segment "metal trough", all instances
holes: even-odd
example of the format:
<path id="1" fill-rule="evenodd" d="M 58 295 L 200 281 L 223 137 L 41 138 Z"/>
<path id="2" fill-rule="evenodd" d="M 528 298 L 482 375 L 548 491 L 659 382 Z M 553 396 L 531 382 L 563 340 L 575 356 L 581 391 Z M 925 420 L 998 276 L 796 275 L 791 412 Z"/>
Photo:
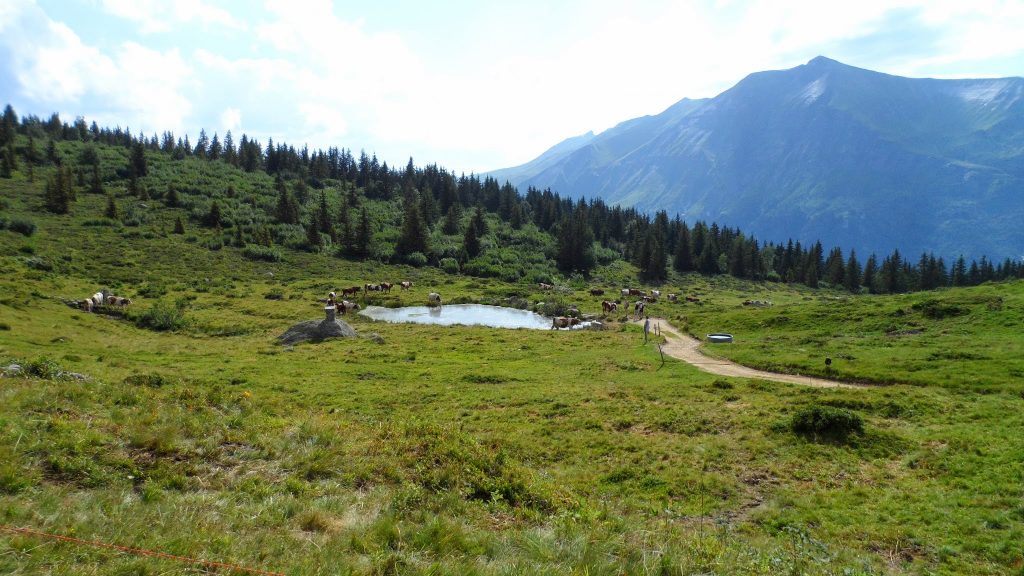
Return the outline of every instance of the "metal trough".
<path id="1" fill-rule="evenodd" d="M 709 343 L 733 343 L 733 335 L 726 333 L 713 333 L 711 334 L 707 334 L 707 339 Z"/>

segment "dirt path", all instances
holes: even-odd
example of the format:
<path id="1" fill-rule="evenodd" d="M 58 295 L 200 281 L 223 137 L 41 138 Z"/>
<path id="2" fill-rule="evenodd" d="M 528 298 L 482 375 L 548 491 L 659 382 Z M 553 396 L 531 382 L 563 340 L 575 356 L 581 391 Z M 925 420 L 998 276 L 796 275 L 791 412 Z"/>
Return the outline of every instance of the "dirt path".
<path id="1" fill-rule="evenodd" d="M 728 360 L 712 358 L 700 352 L 701 341 L 689 335 L 681 333 L 664 318 L 650 318 L 652 333 L 655 326 L 660 325 L 660 329 L 667 341 L 661 346 L 664 354 L 686 362 L 706 372 L 719 375 L 761 379 L 826 388 L 858 388 L 862 386 L 813 377 L 768 372 L 747 367 Z M 634 321 L 635 324 L 642 324 L 642 321 Z"/>

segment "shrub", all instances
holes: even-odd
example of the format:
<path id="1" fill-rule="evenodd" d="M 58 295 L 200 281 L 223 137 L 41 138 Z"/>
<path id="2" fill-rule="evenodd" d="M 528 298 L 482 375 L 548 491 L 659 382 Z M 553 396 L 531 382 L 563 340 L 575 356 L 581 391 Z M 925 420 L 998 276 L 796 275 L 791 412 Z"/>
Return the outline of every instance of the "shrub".
<path id="1" fill-rule="evenodd" d="M 248 243 L 242 251 L 242 255 L 250 260 L 261 261 L 276 262 L 281 261 L 283 257 L 279 250 L 272 247 L 267 247 Z"/>
<path id="2" fill-rule="evenodd" d="M 811 406 L 802 409 L 794 415 L 790 423 L 791 430 L 798 434 L 816 437 L 820 436 L 844 441 L 850 434 L 861 434 L 864 430 L 864 422 L 860 415 L 847 409 L 828 406 Z"/>
<path id="3" fill-rule="evenodd" d="M 458 274 L 460 270 L 458 262 L 455 258 L 442 258 L 439 263 L 439 267 L 445 272 L 449 274 Z"/>
<path id="4" fill-rule="evenodd" d="M 30 220 L 24 219 L 13 219 L 7 223 L 7 229 L 21 234 L 25 236 L 30 236 L 36 231 L 36 224 Z"/>
<path id="5" fill-rule="evenodd" d="M 46 357 L 39 357 L 29 361 L 25 367 L 25 372 L 30 376 L 48 380 L 58 379 L 63 372 L 61 366 L 55 361 Z"/>
<path id="6" fill-rule="evenodd" d="M 151 373 L 149 374 L 134 374 L 130 375 L 123 380 L 125 384 L 137 386 L 146 386 L 154 388 L 158 388 L 170 382 L 168 380 L 165 376 L 158 373 Z"/>
<path id="7" fill-rule="evenodd" d="M 48 272 L 53 270 L 53 265 L 46 259 L 39 257 L 30 257 L 25 260 L 25 265 L 31 269 Z"/>
<path id="8" fill-rule="evenodd" d="M 420 252 L 413 252 L 406 257 L 407 263 L 415 267 L 421 267 L 427 264 L 428 260 L 424 254 Z"/>
<path id="9" fill-rule="evenodd" d="M 940 302 L 936 300 L 929 300 L 912 305 L 912 309 L 919 311 L 926 317 L 930 319 L 937 320 L 949 317 L 954 317 L 969 314 L 970 309 Z"/>
<path id="10" fill-rule="evenodd" d="M 132 319 L 137 327 L 161 331 L 177 330 L 183 328 L 188 324 L 185 314 L 185 301 L 180 299 L 173 304 L 165 301 L 159 301 L 155 303 L 148 309 Z"/>

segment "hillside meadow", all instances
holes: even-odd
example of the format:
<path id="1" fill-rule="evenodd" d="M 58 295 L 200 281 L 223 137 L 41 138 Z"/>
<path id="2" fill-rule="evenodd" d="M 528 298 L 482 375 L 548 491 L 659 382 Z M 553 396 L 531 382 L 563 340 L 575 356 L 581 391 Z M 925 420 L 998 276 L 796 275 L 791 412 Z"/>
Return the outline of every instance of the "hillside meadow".
<path id="1" fill-rule="evenodd" d="M 291 324 L 323 316 L 321 299 L 332 289 L 379 280 L 413 280 L 413 290 L 370 297 L 382 305 L 422 304 L 434 289 L 451 302 L 561 301 L 597 313 L 601 298 L 587 293 L 593 285 L 616 291 L 636 273 L 622 262 L 599 268 L 589 279 L 564 279 L 554 293 L 538 293 L 534 285 L 287 250 L 277 263 L 247 259 L 239 248 L 208 249 L 203 237 L 170 234 L 174 211 L 158 211 L 141 226 L 96 225 L 106 199 L 96 195 L 80 196 L 71 217 L 33 212 L 42 184 L 1 181 L 7 219 L 30 218 L 38 227 L 31 236 L 0 229 L 0 360 L 28 367 L 29 376 L 0 378 L 0 523 L 290 574 L 995 574 L 1022 573 L 1024 529 L 1023 353 L 1020 332 L 1024 286 L 1021 282 L 882 297 L 692 275 L 674 277 L 661 290 L 696 296 L 700 303 L 658 303 L 650 310 L 695 335 L 730 330 L 737 342 L 708 352 L 765 369 L 822 375 L 871 385 L 853 390 L 825 390 L 763 381 L 715 377 L 667 359 L 620 315 L 599 333 L 383 324 L 346 317 L 363 337 L 284 347 L 274 342 Z M 179 563 L 5 533 L 0 538 L 0 572 L 12 574 L 163 574 L 208 572 Z M 865 431 L 843 438 L 794 433 L 793 416 L 810 407 L 840 408 L 861 417 Z M 73 310 L 62 299 L 82 299 L 102 287 L 135 300 L 122 317 Z M 748 299 L 771 300 L 770 308 L 743 306 Z"/>

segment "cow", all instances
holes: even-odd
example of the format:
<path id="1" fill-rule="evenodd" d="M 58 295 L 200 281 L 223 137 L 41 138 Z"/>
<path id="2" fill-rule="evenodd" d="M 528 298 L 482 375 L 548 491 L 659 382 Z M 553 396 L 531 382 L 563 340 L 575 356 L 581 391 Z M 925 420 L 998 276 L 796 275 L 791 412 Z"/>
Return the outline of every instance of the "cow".
<path id="1" fill-rule="evenodd" d="M 94 293 L 91 297 L 92 302 L 94 307 L 99 306 L 105 305 L 106 298 L 104 292 L 100 292 Z"/>
<path id="2" fill-rule="evenodd" d="M 548 284 L 542 282 L 538 284 L 538 288 L 543 291 L 548 291 L 553 289 L 554 287 L 552 284 Z"/>
<path id="3" fill-rule="evenodd" d="M 351 302 L 347 300 L 343 300 L 337 304 L 337 309 L 343 315 L 349 312 L 353 312 L 360 309 L 360 307 L 357 303 Z"/>
<path id="4" fill-rule="evenodd" d="M 432 292 L 428 294 L 428 306 L 442 306 L 442 301 L 441 297 L 437 292 Z"/>
<path id="5" fill-rule="evenodd" d="M 624 288 L 622 289 L 621 290 L 621 296 L 624 297 L 629 297 L 631 292 L 629 288 Z"/>
<path id="6" fill-rule="evenodd" d="M 406 290 L 410 289 L 413 285 L 414 284 L 410 281 L 401 281 L 400 286 L 401 290 Z"/>
<path id="7" fill-rule="evenodd" d="M 646 292 L 642 290 L 638 289 L 634 289 L 630 288 L 627 295 L 630 296 L 645 296 Z"/>
<path id="8" fill-rule="evenodd" d="M 653 290 L 652 289 L 651 294 L 652 299 L 656 299 L 660 298 L 661 294 L 662 293 L 658 290 Z"/>
<path id="9" fill-rule="evenodd" d="M 77 302 L 77 306 L 82 310 L 88 312 L 93 312 L 94 303 L 92 299 L 88 298 Z"/>
<path id="10" fill-rule="evenodd" d="M 112 296 L 108 296 L 105 303 L 109 306 L 115 306 L 122 307 L 131 304 L 131 300 L 127 298 L 118 296 L 110 295 Z"/>
<path id="11" fill-rule="evenodd" d="M 606 300 L 602 302 L 602 308 L 605 314 L 609 314 L 616 311 L 618 307 L 617 303 Z"/>
<path id="12" fill-rule="evenodd" d="M 393 283 L 386 282 L 382 282 L 379 284 L 380 290 L 384 293 L 390 293 L 390 291 L 394 285 Z"/>
<path id="13" fill-rule="evenodd" d="M 599 288 L 594 288 L 590 290 L 590 294 L 593 296 L 600 296 L 604 295 L 604 290 Z"/>
<path id="14" fill-rule="evenodd" d="M 646 302 L 641 300 L 635 302 L 634 307 L 634 314 L 635 318 L 639 319 L 645 312 Z"/>
<path id="15" fill-rule="evenodd" d="M 382 289 L 380 284 L 368 284 L 368 283 L 364 285 L 364 292 L 377 291 L 381 291 Z"/>
<path id="16" fill-rule="evenodd" d="M 552 317 L 552 325 L 551 329 L 557 330 L 563 328 L 571 328 L 571 327 L 579 324 L 580 320 L 577 318 L 560 316 L 561 317 Z"/>
<path id="17" fill-rule="evenodd" d="M 348 288 L 343 288 L 341 291 L 342 297 L 346 296 L 355 295 L 359 293 L 362 289 L 362 288 L 358 286 L 353 286 Z"/>
<path id="18" fill-rule="evenodd" d="M 685 299 L 688 302 L 696 303 L 700 302 L 700 298 L 693 296 L 686 296 Z"/>
<path id="19" fill-rule="evenodd" d="M 667 299 L 671 302 L 677 302 L 678 298 L 678 295 L 674 293 L 670 293 L 667 295 Z"/>

